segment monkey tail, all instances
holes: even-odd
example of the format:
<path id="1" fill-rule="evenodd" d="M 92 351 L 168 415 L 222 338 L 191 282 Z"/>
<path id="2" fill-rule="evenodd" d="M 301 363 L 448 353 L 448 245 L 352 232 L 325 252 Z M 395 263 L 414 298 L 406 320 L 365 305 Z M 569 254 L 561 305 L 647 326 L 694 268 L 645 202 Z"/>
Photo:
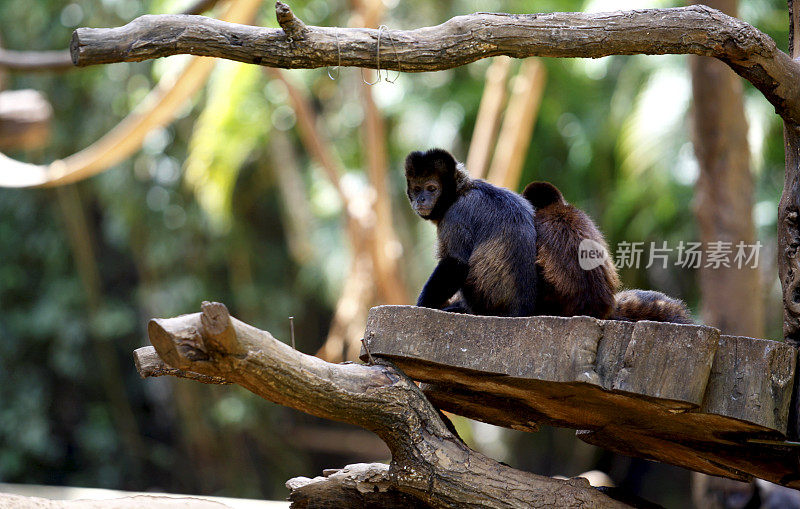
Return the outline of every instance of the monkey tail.
<path id="1" fill-rule="evenodd" d="M 628 321 L 634 321 L 645 320 L 683 324 L 690 324 L 694 323 L 688 308 L 684 302 L 670 297 L 660 292 L 636 289 L 622 291 L 616 294 L 614 306 L 610 319 Z"/>

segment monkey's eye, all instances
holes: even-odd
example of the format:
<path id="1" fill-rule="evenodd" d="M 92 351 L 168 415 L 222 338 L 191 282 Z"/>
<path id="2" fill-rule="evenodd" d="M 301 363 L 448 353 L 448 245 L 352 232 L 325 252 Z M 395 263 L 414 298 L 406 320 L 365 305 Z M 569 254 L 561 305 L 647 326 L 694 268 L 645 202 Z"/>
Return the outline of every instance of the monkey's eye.
<path id="1" fill-rule="evenodd" d="M 438 188 L 434 185 L 431 185 L 427 186 L 427 191 L 431 192 L 435 192 L 437 189 Z"/>
<path id="2" fill-rule="evenodd" d="M 414 186 L 413 189 L 414 192 L 417 193 L 421 192 L 422 190 L 423 189 L 419 186 Z"/>

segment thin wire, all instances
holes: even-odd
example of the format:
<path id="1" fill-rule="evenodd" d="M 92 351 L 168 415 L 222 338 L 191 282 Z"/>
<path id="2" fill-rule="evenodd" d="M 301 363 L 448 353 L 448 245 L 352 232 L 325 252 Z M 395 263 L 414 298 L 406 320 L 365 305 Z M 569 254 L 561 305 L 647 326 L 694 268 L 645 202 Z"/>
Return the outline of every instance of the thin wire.
<path id="1" fill-rule="evenodd" d="M 384 25 L 380 25 L 378 29 L 377 42 L 377 53 L 376 57 L 377 61 L 377 79 L 373 82 L 368 82 L 364 77 L 363 71 L 364 69 L 362 66 L 361 70 L 361 75 L 363 83 L 371 86 L 376 84 L 381 81 L 380 55 L 381 41 L 381 35 L 384 28 L 388 28 Z"/>
<path id="2" fill-rule="evenodd" d="M 395 83 L 401 74 L 402 68 L 394 39 L 393 38 L 390 33 L 387 32 L 387 35 L 392 45 L 392 48 L 395 54 L 396 58 L 397 68 L 398 66 L 397 74 L 393 80 L 389 80 L 389 70 L 385 68 L 385 81 L 392 84 Z M 384 27 L 388 29 L 385 25 L 381 25 Z"/>
<path id="3" fill-rule="evenodd" d="M 338 61 L 336 68 L 335 66 L 336 72 L 336 77 L 334 78 L 331 74 L 330 67 L 327 67 L 327 73 L 329 78 L 334 81 L 339 77 L 341 62 L 341 54 L 340 41 L 338 35 L 338 30 L 334 32 L 336 38 Z"/>

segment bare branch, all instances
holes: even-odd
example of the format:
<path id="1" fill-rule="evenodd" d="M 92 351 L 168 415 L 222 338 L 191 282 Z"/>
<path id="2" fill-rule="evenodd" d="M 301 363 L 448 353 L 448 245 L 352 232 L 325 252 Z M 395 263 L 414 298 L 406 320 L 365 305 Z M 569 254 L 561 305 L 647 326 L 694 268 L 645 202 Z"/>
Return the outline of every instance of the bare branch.
<path id="1" fill-rule="evenodd" d="M 800 122 L 800 88 L 797 78 L 800 66 L 777 48 L 770 37 L 744 22 L 704 6 L 597 13 L 559 13 L 514 15 L 483 13 L 455 17 L 438 26 L 409 30 L 383 30 L 380 35 L 384 43 L 378 56 L 379 31 L 374 29 L 305 27 L 296 30 L 297 20 L 283 3 L 278 5 L 288 30 L 238 25 L 196 16 L 143 16 L 120 28 L 80 28 L 75 31 L 70 45 L 74 64 L 79 66 L 126 61 L 136 61 L 183 53 L 217 57 L 280 68 L 314 68 L 337 65 L 341 53 L 341 65 L 418 72 L 448 69 L 491 56 L 504 55 L 519 58 L 534 56 L 595 58 L 614 54 L 696 54 L 719 58 L 756 86 L 784 117 Z"/>
<path id="2" fill-rule="evenodd" d="M 368 366 L 349 363 L 331 364 L 296 351 L 265 332 L 230 317 L 222 304 L 204 303 L 202 312 L 173 318 L 151 320 L 148 326 L 149 336 L 160 358 L 173 367 L 235 382 L 263 398 L 325 418 L 356 424 L 376 433 L 389 447 L 393 459 L 388 471 L 388 482 L 397 490 L 434 507 L 528 507 L 552 505 L 556 500 L 561 507 L 627 507 L 590 487 L 585 479 L 557 480 L 513 469 L 471 450 L 451 432 L 441 415 L 428 401 L 413 382 L 389 363 Z"/>
<path id="3" fill-rule="evenodd" d="M 346 467 L 332 471 L 325 471 L 323 476 L 314 478 L 298 477 L 289 480 L 285 484 L 290 491 L 289 500 L 298 507 L 380 507 L 386 509 L 404 509 L 418 505 L 415 499 L 398 491 L 392 484 L 388 465 L 380 463 L 347 465 Z"/>
<path id="4" fill-rule="evenodd" d="M 277 20 L 281 27 L 290 38 L 303 38 L 307 30 L 306 25 L 299 18 L 295 17 L 289 6 L 277 0 L 276 5 L 276 14 Z"/>

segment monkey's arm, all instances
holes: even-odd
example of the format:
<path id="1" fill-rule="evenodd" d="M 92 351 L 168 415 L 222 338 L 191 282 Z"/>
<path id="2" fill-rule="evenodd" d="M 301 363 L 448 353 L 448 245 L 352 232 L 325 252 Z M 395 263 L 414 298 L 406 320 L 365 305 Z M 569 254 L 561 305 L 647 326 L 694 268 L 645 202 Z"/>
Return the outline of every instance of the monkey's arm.
<path id="1" fill-rule="evenodd" d="M 467 264 L 450 257 L 441 259 L 423 288 L 417 301 L 417 306 L 437 309 L 441 309 L 447 302 L 463 285 L 466 280 L 468 269 Z"/>

